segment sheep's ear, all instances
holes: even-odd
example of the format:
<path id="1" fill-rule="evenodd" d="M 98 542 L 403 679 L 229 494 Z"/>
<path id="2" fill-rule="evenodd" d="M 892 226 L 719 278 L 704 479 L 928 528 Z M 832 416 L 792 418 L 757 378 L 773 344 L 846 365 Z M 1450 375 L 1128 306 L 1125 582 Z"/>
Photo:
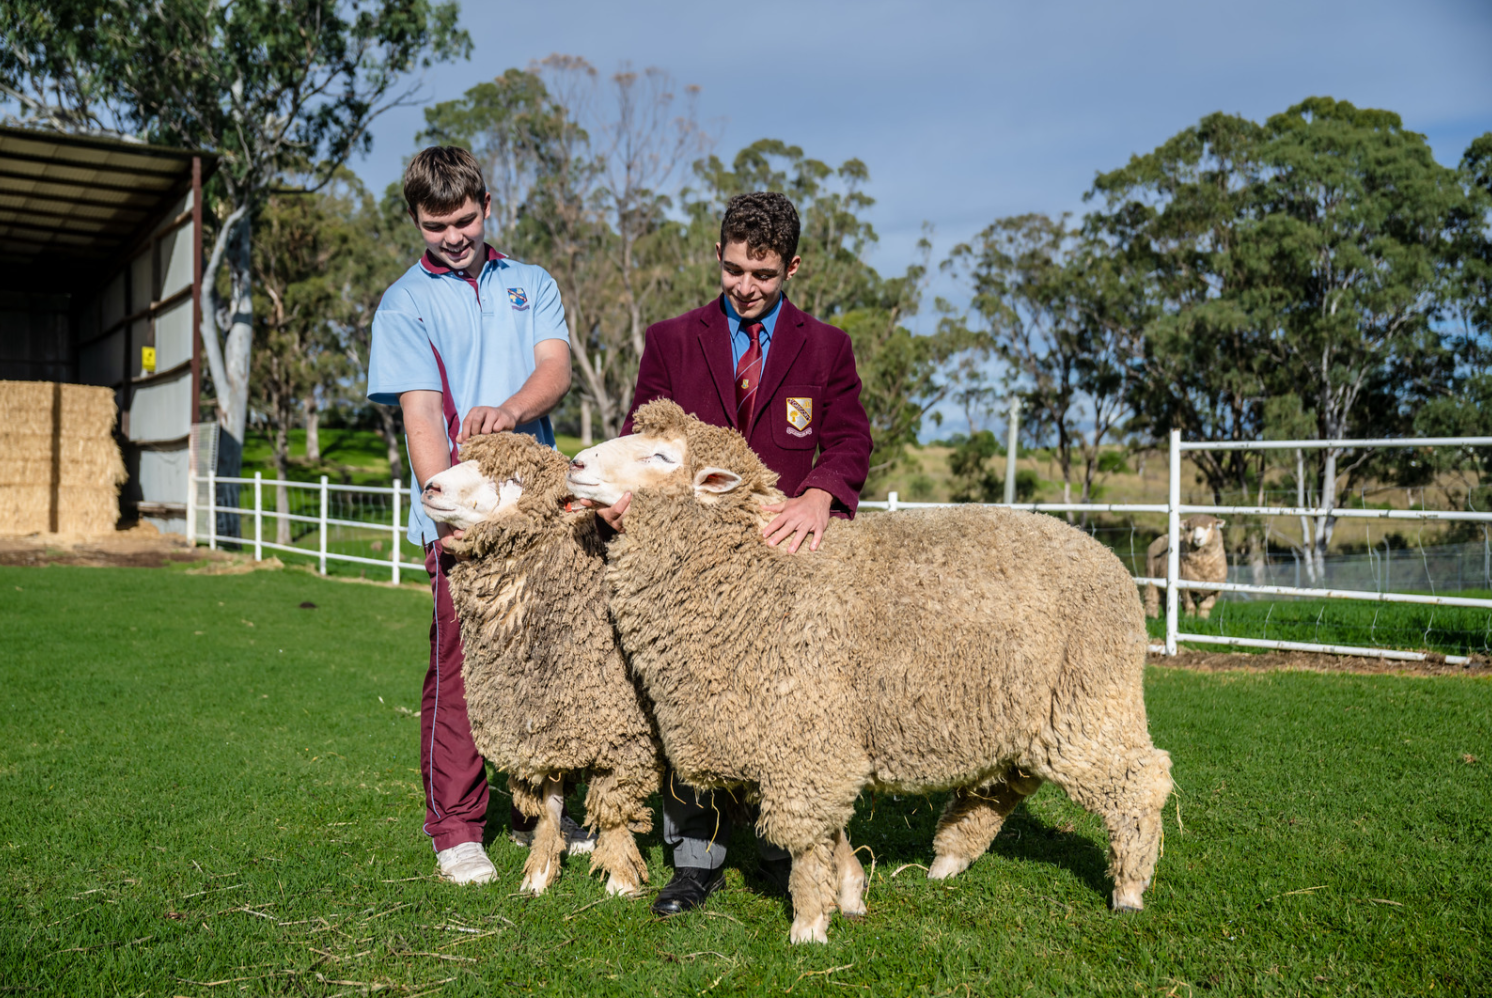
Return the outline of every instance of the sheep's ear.
<path id="1" fill-rule="evenodd" d="M 1226 520 L 1218 519 L 1215 525 L 1218 528 L 1223 528 L 1227 526 Z"/>
<path id="2" fill-rule="evenodd" d="M 702 493 L 721 494 L 731 491 L 742 482 L 742 476 L 725 469 L 714 467 L 707 467 L 697 472 L 694 478 L 694 487 L 697 495 Z"/>

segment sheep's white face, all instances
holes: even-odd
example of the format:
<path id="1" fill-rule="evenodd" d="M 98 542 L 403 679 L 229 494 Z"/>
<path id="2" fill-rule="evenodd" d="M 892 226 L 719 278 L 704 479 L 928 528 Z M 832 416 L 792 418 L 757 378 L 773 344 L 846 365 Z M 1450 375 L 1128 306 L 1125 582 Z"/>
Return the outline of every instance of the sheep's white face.
<path id="1" fill-rule="evenodd" d="M 475 461 L 465 461 L 432 477 L 421 494 L 421 503 L 432 520 L 449 524 L 457 529 L 467 529 L 494 516 L 517 503 L 523 492 L 522 483 L 514 477 L 499 484 L 482 476 Z"/>
<path id="2" fill-rule="evenodd" d="M 686 473 L 687 443 L 685 439 L 632 434 L 602 443 L 580 452 L 571 463 L 566 479 L 567 487 L 575 497 L 591 500 L 599 505 L 611 505 L 620 500 L 623 494 L 643 488 L 657 486 Z"/>
<path id="3" fill-rule="evenodd" d="M 1224 525 L 1222 521 L 1210 517 L 1192 521 L 1189 525 L 1187 536 L 1191 546 L 1195 549 L 1201 549 L 1207 546 L 1212 540 L 1217 529 Z"/>

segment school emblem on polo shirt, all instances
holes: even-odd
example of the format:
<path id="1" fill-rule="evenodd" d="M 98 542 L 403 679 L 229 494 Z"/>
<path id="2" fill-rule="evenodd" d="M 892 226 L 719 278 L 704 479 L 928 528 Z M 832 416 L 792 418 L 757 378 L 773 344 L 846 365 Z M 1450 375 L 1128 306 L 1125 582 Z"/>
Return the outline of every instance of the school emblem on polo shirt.
<path id="1" fill-rule="evenodd" d="M 528 301 L 524 289 L 509 287 L 507 293 L 511 304 L 514 310 L 526 310 L 528 307 Z"/>
<path id="2" fill-rule="evenodd" d="M 806 436 L 811 430 L 813 399 L 809 397 L 788 397 L 786 401 L 789 432 L 795 436 Z"/>

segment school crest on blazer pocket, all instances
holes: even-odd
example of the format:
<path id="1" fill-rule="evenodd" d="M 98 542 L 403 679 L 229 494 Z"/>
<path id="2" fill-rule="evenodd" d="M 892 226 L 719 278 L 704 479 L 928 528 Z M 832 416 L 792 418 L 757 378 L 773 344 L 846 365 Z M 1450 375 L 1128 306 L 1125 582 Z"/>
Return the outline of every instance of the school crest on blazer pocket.
<path id="1" fill-rule="evenodd" d="M 811 426 L 813 418 L 813 397 L 787 397 L 786 402 L 786 414 L 788 425 L 787 432 L 793 436 L 806 437 L 813 432 Z"/>

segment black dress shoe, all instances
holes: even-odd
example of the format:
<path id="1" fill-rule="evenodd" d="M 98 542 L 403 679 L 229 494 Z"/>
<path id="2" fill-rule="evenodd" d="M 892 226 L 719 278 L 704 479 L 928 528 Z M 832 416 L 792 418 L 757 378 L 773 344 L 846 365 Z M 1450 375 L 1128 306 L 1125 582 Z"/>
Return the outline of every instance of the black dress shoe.
<path id="1" fill-rule="evenodd" d="M 792 861 L 790 857 L 774 859 L 760 858 L 758 866 L 754 874 L 755 878 L 766 883 L 770 893 L 786 897 L 790 896 L 789 879 L 792 867 Z"/>
<path id="2" fill-rule="evenodd" d="M 723 874 L 719 871 L 702 868 L 680 867 L 675 870 L 672 880 L 659 893 L 651 906 L 651 910 L 656 916 L 665 917 L 680 914 L 701 906 L 711 893 L 723 885 Z"/>

